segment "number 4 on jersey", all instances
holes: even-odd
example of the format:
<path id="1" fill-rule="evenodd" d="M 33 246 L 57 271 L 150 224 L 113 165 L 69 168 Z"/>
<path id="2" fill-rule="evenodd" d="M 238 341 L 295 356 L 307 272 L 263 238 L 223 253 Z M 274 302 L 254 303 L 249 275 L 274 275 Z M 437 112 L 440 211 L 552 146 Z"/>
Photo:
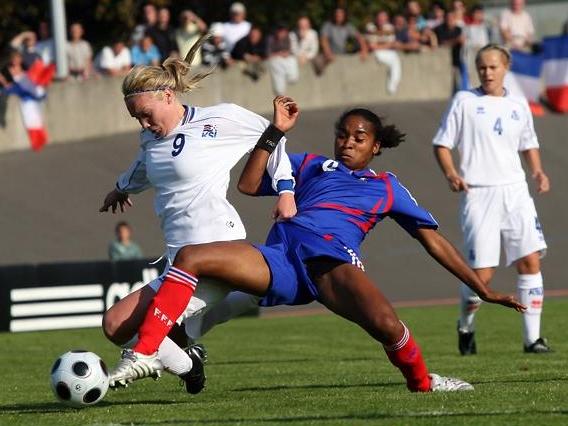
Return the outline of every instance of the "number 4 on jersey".
<path id="1" fill-rule="evenodd" d="M 503 130 L 501 118 L 497 118 L 497 119 L 493 127 L 493 129 L 498 135 L 502 135 Z"/>

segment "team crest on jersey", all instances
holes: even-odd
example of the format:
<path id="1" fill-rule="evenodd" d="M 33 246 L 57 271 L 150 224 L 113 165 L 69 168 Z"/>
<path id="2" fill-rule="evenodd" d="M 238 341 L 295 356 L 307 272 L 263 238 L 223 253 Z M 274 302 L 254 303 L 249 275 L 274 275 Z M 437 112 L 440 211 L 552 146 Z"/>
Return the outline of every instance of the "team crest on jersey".
<path id="1" fill-rule="evenodd" d="M 477 114 L 484 114 L 485 112 L 485 110 L 483 106 L 478 106 L 476 110 Z"/>
<path id="2" fill-rule="evenodd" d="M 335 171 L 338 168 L 339 164 L 337 161 L 333 160 L 326 160 L 322 165 L 322 170 L 327 172 L 331 171 Z"/>
<path id="3" fill-rule="evenodd" d="M 511 117 L 514 120 L 518 121 L 520 118 L 516 110 L 513 110 Z"/>
<path id="4" fill-rule="evenodd" d="M 207 124 L 205 124 L 202 131 L 202 138 L 208 137 L 211 138 L 215 138 L 217 134 L 217 129 L 215 125 Z"/>

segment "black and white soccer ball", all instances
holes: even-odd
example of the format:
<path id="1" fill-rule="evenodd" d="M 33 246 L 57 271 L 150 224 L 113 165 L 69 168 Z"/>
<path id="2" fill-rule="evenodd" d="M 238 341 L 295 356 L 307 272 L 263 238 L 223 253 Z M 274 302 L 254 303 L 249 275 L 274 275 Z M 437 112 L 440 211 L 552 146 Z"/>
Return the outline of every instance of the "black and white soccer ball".
<path id="1" fill-rule="evenodd" d="M 56 360 L 51 370 L 51 387 L 57 399 L 67 405 L 78 408 L 93 405 L 102 400 L 108 390 L 109 384 L 109 377 L 106 365 L 102 359 L 94 353 L 82 350 L 75 350 L 64 353 Z"/>

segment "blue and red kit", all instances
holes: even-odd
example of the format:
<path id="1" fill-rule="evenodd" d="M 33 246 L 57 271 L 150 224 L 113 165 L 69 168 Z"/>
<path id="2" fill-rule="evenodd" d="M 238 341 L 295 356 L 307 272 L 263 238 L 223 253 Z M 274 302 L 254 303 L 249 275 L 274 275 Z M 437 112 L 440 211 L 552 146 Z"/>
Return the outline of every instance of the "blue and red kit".
<path id="1" fill-rule="evenodd" d="M 364 269 L 360 254 L 360 245 L 370 230 L 385 217 L 391 217 L 413 237 L 417 228 L 428 228 L 437 229 L 438 225 L 430 213 L 419 205 L 406 188 L 400 183 L 395 175 L 388 172 L 377 174 L 370 169 L 353 171 L 338 161 L 314 154 L 289 154 L 295 180 L 295 197 L 298 213 L 289 221 L 276 223 L 271 229 L 265 245 L 256 245 L 263 255 L 271 271 L 271 287 L 260 303 L 264 307 L 284 304 L 293 305 L 309 303 L 319 298 L 317 287 L 310 278 L 306 269 L 306 260 L 317 257 L 330 257 Z M 258 195 L 278 195 L 272 188 L 270 178 L 265 174 Z"/>

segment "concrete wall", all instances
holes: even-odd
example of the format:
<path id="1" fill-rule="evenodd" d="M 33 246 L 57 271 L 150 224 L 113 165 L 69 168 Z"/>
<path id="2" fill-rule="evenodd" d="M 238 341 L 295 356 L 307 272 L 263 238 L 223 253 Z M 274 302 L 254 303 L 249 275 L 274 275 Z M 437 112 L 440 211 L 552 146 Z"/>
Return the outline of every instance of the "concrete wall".
<path id="1" fill-rule="evenodd" d="M 451 77 L 450 56 L 447 50 L 441 49 L 436 51 L 419 54 L 402 55 L 403 78 L 398 91 L 393 97 L 386 94 L 386 67 L 377 63 L 373 57 L 362 63 L 358 57 L 342 57 L 329 67 L 323 76 L 317 78 L 309 66 L 302 67 L 299 83 L 289 86 L 289 94 L 296 99 L 303 110 L 315 109 L 347 105 L 423 100 L 447 99 L 451 93 Z M 139 124 L 130 117 L 124 106 L 120 90 L 121 78 L 100 78 L 84 82 L 69 82 L 56 83 L 50 88 L 44 107 L 50 142 L 54 144 L 78 141 L 96 137 L 109 136 L 136 130 Z M 183 100 L 194 105 L 208 105 L 224 102 L 233 102 L 260 113 L 266 113 L 272 110 L 271 100 L 273 96 L 269 76 L 265 75 L 256 83 L 243 76 L 237 67 L 226 71 L 218 70 L 204 81 L 202 86 Z M 27 137 L 19 116 L 18 99 L 12 96 L 7 102 L 6 126 L 0 129 L 0 152 L 29 148 Z"/>

